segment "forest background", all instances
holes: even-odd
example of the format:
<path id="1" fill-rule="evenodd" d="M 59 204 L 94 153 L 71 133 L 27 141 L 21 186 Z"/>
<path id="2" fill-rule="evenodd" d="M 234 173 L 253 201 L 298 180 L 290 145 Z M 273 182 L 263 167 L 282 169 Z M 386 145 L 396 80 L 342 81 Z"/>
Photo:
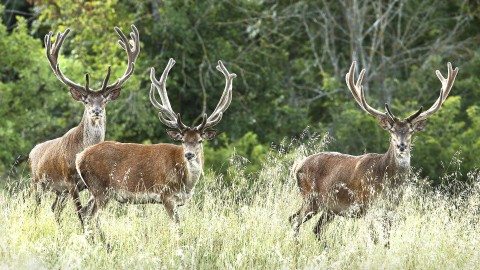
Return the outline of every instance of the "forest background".
<path id="1" fill-rule="evenodd" d="M 328 134 L 332 140 L 327 146 L 328 150 L 358 155 L 368 152 L 386 152 L 389 135 L 377 125 L 375 120 L 360 109 L 346 87 L 344 77 L 352 61 L 356 59 L 358 68 L 366 68 L 364 83 L 367 99 L 372 106 L 383 110 L 384 103 L 389 103 L 397 116 L 404 117 L 421 107 L 429 108 L 438 96 L 441 84 L 435 75 L 437 69 L 446 75 L 448 61 L 460 70 L 449 97 L 439 112 L 430 118 L 426 131 L 415 135 L 412 165 L 424 177 L 428 176 L 433 183 L 440 183 L 449 171 L 459 172 L 458 179 L 467 179 L 468 172 L 477 169 L 480 163 L 480 10 L 480 1 L 407 0 L 273 1 L 173 1 L 151 0 L 147 1 L 3 0 L 1 5 L 0 50 L 0 179 L 29 174 L 24 163 L 16 167 L 11 166 L 19 156 L 26 156 L 36 144 L 62 135 L 80 122 L 84 107 L 72 99 L 67 88 L 56 79 L 45 56 L 43 37 L 50 31 L 56 33 L 71 27 L 71 32 L 64 44 L 59 58 L 64 74 L 83 85 L 85 73 L 89 73 L 97 88 L 105 75 L 108 65 L 112 66 L 112 78 L 119 77 L 125 69 L 126 58 L 118 43 L 113 27 L 118 26 L 127 34 L 133 22 L 140 32 L 141 50 L 134 74 L 124 87 L 118 100 L 107 106 L 107 140 L 140 143 L 172 143 L 148 98 L 150 66 L 162 71 L 170 57 L 178 61 L 168 77 L 167 90 L 174 110 L 181 113 L 185 123 L 195 124 L 203 112 L 211 113 L 219 100 L 224 84 L 223 75 L 214 68 L 218 60 L 223 60 L 227 68 L 238 75 L 233 85 L 233 101 L 218 127 L 220 135 L 206 145 L 206 167 L 218 173 L 226 173 L 232 159 L 244 161 L 246 171 L 255 175 L 269 149 L 303 135 Z"/>

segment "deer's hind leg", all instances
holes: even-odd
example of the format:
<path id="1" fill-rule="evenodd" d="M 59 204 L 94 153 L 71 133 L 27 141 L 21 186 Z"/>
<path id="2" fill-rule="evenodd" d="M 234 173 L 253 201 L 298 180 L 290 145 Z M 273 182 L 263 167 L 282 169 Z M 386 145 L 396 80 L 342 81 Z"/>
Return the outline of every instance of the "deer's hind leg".
<path id="1" fill-rule="evenodd" d="M 303 201 L 301 208 L 296 212 L 296 213 L 289 217 L 289 220 L 293 230 L 294 230 L 295 234 L 298 234 L 300 226 L 305 222 L 309 220 L 315 215 L 318 213 L 320 206 L 318 199 L 314 198 L 315 197 L 311 197 Z"/>
<path id="2" fill-rule="evenodd" d="M 324 226 L 333 220 L 335 216 L 335 214 L 327 210 L 324 210 L 320 216 L 318 221 L 316 225 L 313 230 L 313 231 L 317 238 L 319 240 L 324 230 Z"/>

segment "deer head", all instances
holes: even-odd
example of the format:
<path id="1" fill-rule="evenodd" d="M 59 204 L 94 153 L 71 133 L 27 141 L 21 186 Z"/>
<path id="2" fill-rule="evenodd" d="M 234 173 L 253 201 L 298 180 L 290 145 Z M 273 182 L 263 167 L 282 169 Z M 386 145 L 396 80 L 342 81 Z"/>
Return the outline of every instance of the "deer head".
<path id="1" fill-rule="evenodd" d="M 185 125 L 182 121 L 180 114 L 176 114 L 171 107 L 166 90 L 166 81 L 170 70 L 176 62 L 170 58 L 167 66 L 161 76 L 160 80 L 156 80 L 155 75 L 155 70 L 152 66 L 150 77 L 152 83 L 150 90 L 150 100 L 154 107 L 159 110 L 159 117 L 160 121 L 173 130 L 167 130 L 167 134 L 173 139 L 177 141 L 181 141 L 183 146 L 186 160 L 190 161 L 199 156 L 202 151 L 202 144 L 203 140 L 210 140 L 215 137 L 216 131 L 212 128 L 220 122 L 223 114 L 230 105 L 232 98 L 232 81 L 237 75 L 233 73 L 229 73 L 221 61 L 218 62 L 217 69 L 222 72 L 225 77 L 226 83 L 222 96 L 213 113 L 208 117 L 204 114 L 201 123 L 193 128 Z M 158 102 L 155 96 L 155 87 L 161 99 L 161 103 Z"/>
<path id="2" fill-rule="evenodd" d="M 458 72 L 458 67 L 453 71 L 450 61 L 448 64 L 448 74 L 447 78 L 444 78 L 440 71 L 436 70 L 436 74 L 442 84 L 439 97 L 436 101 L 428 110 L 423 112 L 423 106 L 416 112 L 405 119 L 401 120 L 394 115 L 387 104 L 385 104 L 385 114 L 373 108 L 366 102 L 365 95 L 363 90 L 362 81 L 365 73 L 365 69 L 362 70 L 359 75 L 356 83 L 354 81 L 354 75 L 356 62 L 354 60 L 349 71 L 346 75 L 346 83 L 353 96 L 357 102 L 364 111 L 377 118 L 380 126 L 391 134 L 391 143 L 395 148 L 395 154 L 399 157 L 409 155 L 411 144 L 411 138 L 414 132 L 421 131 L 425 128 L 428 117 L 430 116 L 438 110 L 446 99 L 452 87 Z"/>
<path id="3" fill-rule="evenodd" d="M 129 33 L 133 41 L 132 45 L 122 31 L 117 27 L 114 28 L 117 33 L 120 37 L 119 43 L 122 48 L 126 51 L 128 59 L 127 67 L 122 77 L 112 84 L 108 84 L 110 77 L 111 70 L 108 66 L 107 74 L 100 89 L 94 90 L 89 87 L 90 79 L 89 74 L 85 74 L 85 85 L 83 86 L 72 81 L 63 74 L 58 63 L 58 57 L 60 49 L 66 37 L 69 33 L 71 29 L 66 29 L 65 33 L 58 33 L 52 46 L 52 32 L 46 35 L 44 41 L 46 49 L 46 54 L 53 72 L 62 83 L 69 87 L 72 98 L 77 101 L 82 102 L 89 117 L 95 122 L 104 117 L 105 105 L 109 102 L 117 99 L 120 95 L 121 87 L 133 73 L 136 59 L 140 51 L 139 37 L 139 33 L 136 27 L 131 25 L 133 32 Z"/>

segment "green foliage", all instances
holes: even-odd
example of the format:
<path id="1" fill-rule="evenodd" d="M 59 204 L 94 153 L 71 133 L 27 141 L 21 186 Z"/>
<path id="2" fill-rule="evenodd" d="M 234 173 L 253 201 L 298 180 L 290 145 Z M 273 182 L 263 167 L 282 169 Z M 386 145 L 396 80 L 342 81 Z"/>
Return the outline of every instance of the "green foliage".
<path id="1" fill-rule="evenodd" d="M 4 53 L 0 60 L 0 114 L 3 118 L 0 122 L 0 133 L 2 140 L 0 151 L 0 172 L 8 167 L 18 155 L 27 153 L 33 147 L 33 143 L 38 142 L 39 137 L 43 137 L 42 140 L 61 135 L 57 130 L 63 129 L 70 124 L 71 116 L 67 113 L 68 109 L 74 107 L 76 103 L 69 101 L 65 92 L 55 90 L 60 86 L 50 75 L 50 71 L 46 62 L 42 61 L 44 53 L 41 46 L 41 41 L 32 37 L 28 33 L 26 21 L 19 16 L 17 26 L 11 33 L 7 33 L 5 26 L 0 24 L 0 35 L 4 38 L 0 39 L 0 50 Z M 51 117 L 50 113 L 55 114 L 57 118 Z"/>
<path id="2" fill-rule="evenodd" d="M 236 166 L 230 166 L 234 163 L 239 162 L 242 167 L 246 167 L 242 171 L 247 174 L 257 173 L 260 171 L 262 163 L 267 152 L 267 148 L 260 143 L 257 135 L 252 132 L 248 132 L 237 141 L 229 142 L 226 134 L 222 133 L 217 139 L 222 146 L 214 148 L 207 145 L 204 150 L 205 156 L 205 162 L 217 172 L 228 176 L 224 180 L 231 183 L 232 176 L 237 173 L 233 171 L 228 171 L 228 168 L 235 170 Z"/>
<path id="3" fill-rule="evenodd" d="M 385 152 L 388 147 L 388 133 L 380 128 L 374 118 L 369 116 L 357 107 L 355 108 L 345 108 L 342 112 L 337 115 L 333 115 L 334 119 L 330 127 L 330 132 L 334 140 L 328 147 L 328 150 L 348 153 L 356 155 L 360 155 L 366 152 Z"/>
<path id="4" fill-rule="evenodd" d="M 422 164 L 422 168 L 429 172 L 435 172 L 430 176 L 438 182 L 441 174 L 442 175 L 458 169 L 454 164 L 457 151 L 461 153 L 468 148 L 461 140 L 461 136 L 465 129 L 465 123 L 456 120 L 460 110 L 461 98 L 453 96 L 447 99 L 440 110 L 436 114 L 429 118 L 425 131 L 418 133 L 414 142 L 414 147 L 412 161 L 413 164 Z M 470 167 L 462 171 L 474 169 Z M 418 168 L 419 166 L 414 166 Z"/>
<path id="5" fill-rule="evenodd" d="M 73 80 L 83 84 L 85 73 L 90 73 L 94 87 L 98 87 L 106 73 L 107 66 L 112 66 L 112 81 L 125 71 L 125 53 L 116 42 L 118 38 L 113 28 L 116 24 L 127 34 L 132 23 L 140 30 L 141 52 L 131 79 L 125 84 L 119 99 L 107 106 L 107 140 L 142 143 L 170 142 L 163 125 L 157 121 L 156 110 L 148 104 L 149 68 L 155 66 L 158 78 L 169 57 L 175 58 L 177 63 L 170 73 L 167 88 L 173 107 L 189 125 L 197 124 L 202 113 L 212 113 L 224 88 L 224 77 L 214 68 L 218 60 L 223 60 L 229 70 L 238 74 L 234 82 L 232 103 L 217 128 L 223 134 L 206 146 L 206 167 L 230 175 L 226 168 L 232 154 L 236 154 L 235 162 L 247 162 L 245 174 L 257 174 L 269 146 L 298 135 L 306 126 L 311 126 L 313 132 L 328 132 L 334 139 L 327 150 L 356 154 L 367 152 L 385 152 L 388 146 L 388 135 L 377 123 L 358 108 L 344 84 L 344 75 L 353 57 L 364 64 L 359 52 L 372 48 L 365 82 L 368 102 L 379 109 L 388 101 L 395 113 L 402 117 L 422 106 L 429 107 L 438 96 L 439 83 L 433 72 L 438 69 L 445 73 L 445 63 L 450 60 L 460 71 L 447 103 L 429 122 L 427 131 L 416 135 L 412 164 L 425 175 L 437 179 L 446 170 L 454 154 L 462 161 L 461 168 L 462 175 L 479 164 L 474 151 L 478 144 L 477 111 L 476 102 L 480 97 L 480 52 L 478 40 L 478 8 L 467 1 L 425 1 L 420 4 L 412 0 L 392 5 L 393 10 L 402 6 L 401 16 L 391 16 L 386 26 L 383 47 L 371 47 L 377 28 L 367 28 L 379 21 L 374 5 L 365 0 L 366 15 L 357 18 L 366 32 L 360 43 L 356 42 L 356 33 L 349 23 L 349 12 L 358 12 L 333 2 L 292 1 L 157 1 L 110 0 L 106 1 L 49 0 L 20 3 L 12 1 L 2 13 L 4 20 L 0 28 L 2 57 L 0 61 L 0 137 L 0 175 L 4 175 L 18 154 L 26 155 L 35 144 L 60 136 L 79 122 L 84 107 L 71 99 L 67 88 L 58 82 L 50 70 L 43 50 L 42 41 L 45 33 L 64 31 L 68 26 L 72 30 L 61 51 L 60 62 L 63 72 Z M 411 34 L 413 25 L 418 26 L 412 40 L 402 43 L 395 31 Z M 15 6 L 21 8 L 25 18 L 18 16 L 12 20 L 11 11 Z M 336 23 L 324 24 L 323 20 L 331 15 Z"/>

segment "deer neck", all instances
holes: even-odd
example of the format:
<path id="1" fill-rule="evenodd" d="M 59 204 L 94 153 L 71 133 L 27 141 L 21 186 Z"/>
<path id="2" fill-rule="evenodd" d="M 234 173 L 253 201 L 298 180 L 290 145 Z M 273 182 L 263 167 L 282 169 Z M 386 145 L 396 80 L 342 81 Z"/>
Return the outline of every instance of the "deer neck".
<path id="1" fill-rule="evenodd" d="M 392 141 L 387 152 L 383 157 L 383 163 L 387 167 L 386 171 L 389 176 L 404 175 L 408 174 L 410 169 L 410 150 L 408 149 L 401 154 L 398 154 L 396 147 Z"/>
<path id="2" fill-rule="evenodd" d="M 83 136 L 83 142 L 84 148 L 104 141 L 105 136 L 106 116 L 105 110 L 101 113 L 103 114 L 101 118 L 97 120 L 93 120 L 89 115 L 86 108 L 85 109 L 81 123 L 79 126 L 82 132 Z"/>
<path id="3" fill-rule="evenodd" d="M 203 148 L 203 144 L 201 147 L 201 151 L 199 151 L 196 155 L 194 159 L 190 160 L 185 160 L 187 171 L 188 169 L 188 176 L 186 186 L 192 189 L 193 189 L 198 181 L 200 177 L 203 172 L 203 165 L 204 159 Z"/>

